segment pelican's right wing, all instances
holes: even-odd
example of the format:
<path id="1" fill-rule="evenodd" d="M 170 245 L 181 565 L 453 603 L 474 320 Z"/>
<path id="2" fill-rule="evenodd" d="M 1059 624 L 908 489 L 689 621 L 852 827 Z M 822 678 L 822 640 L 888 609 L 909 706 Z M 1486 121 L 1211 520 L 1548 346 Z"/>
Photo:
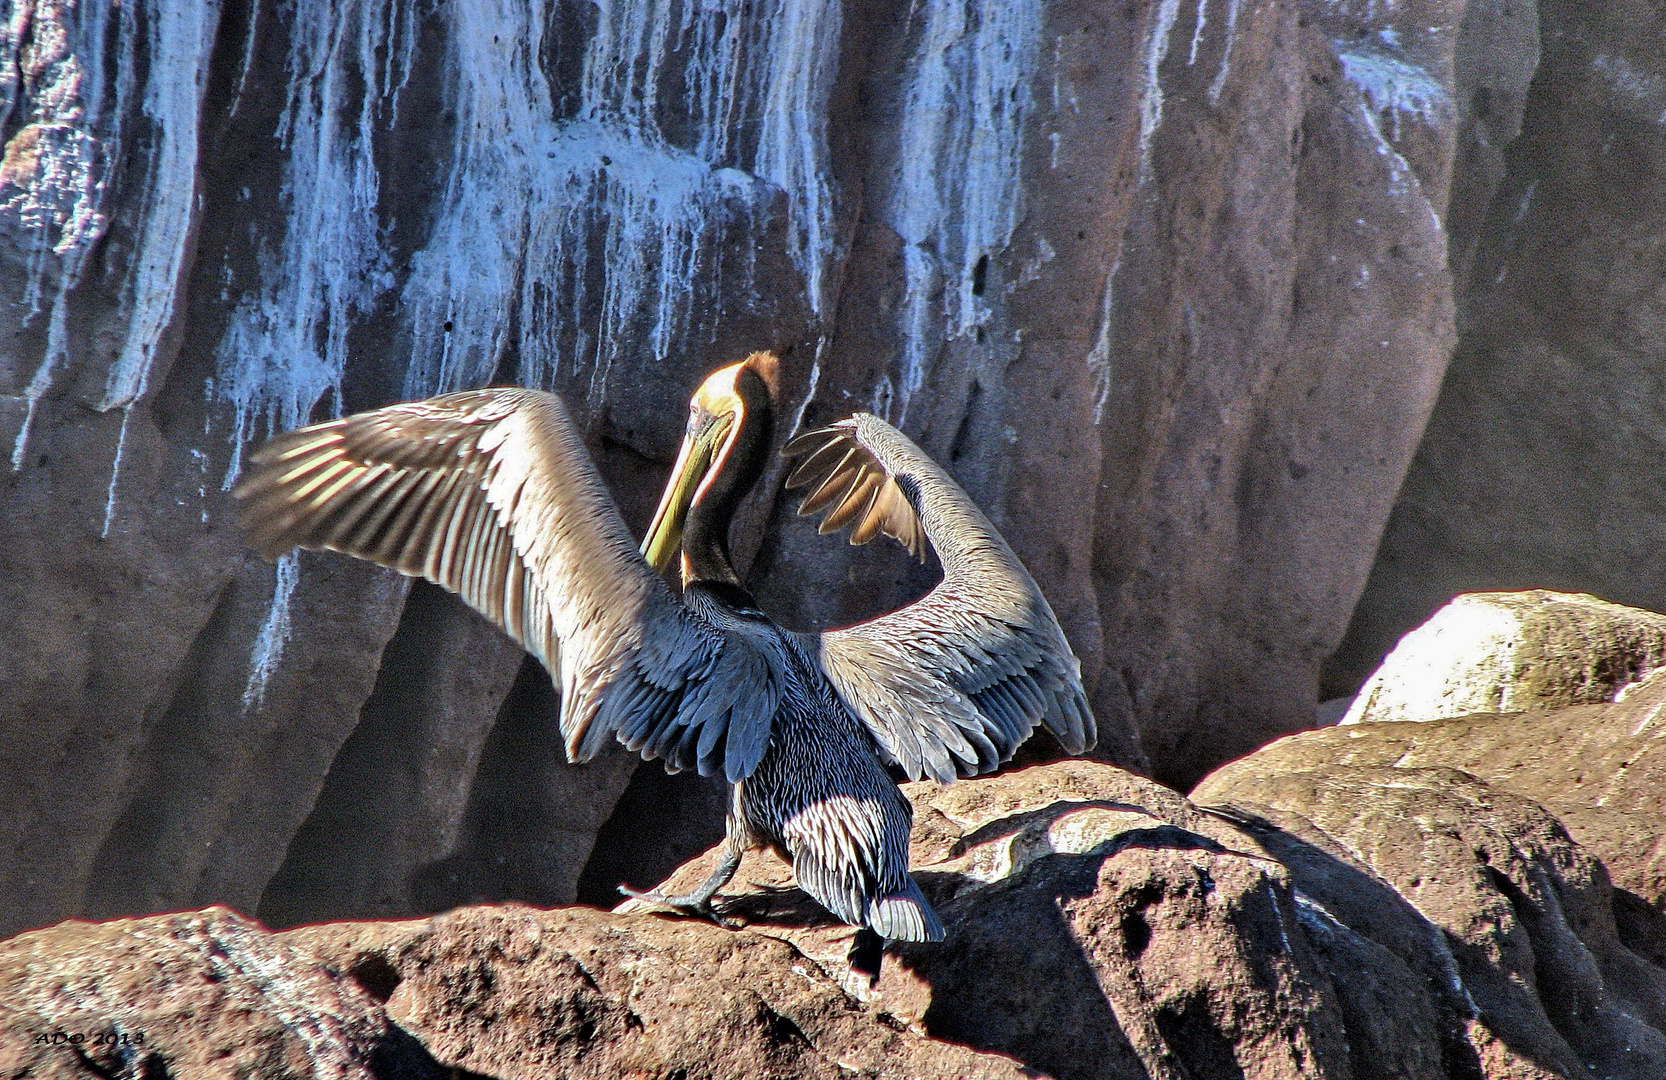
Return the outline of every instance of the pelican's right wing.
<path id="1" fill-rule="evenodd" d="M 922 557 L 921 536 L 937 551 L 945 577 L 928 595 L 896 612 L 856 625 L 816 635 L 822 669 L 844 700 L 871 731 L 887 759 L 901 766 L 913 780 L 927 775 L 941 782 L 994 770 L 1043 722 L 1071 754 L 1094 746 L 1097 730 L 1080 682 L 1080 666 L 1040 589 L 989 520 L 950 476 L 902 433 L 873 415 L 861 414 L 793 440 L 783 452 L 802 457 L 787 486 L 809 488 L 799 513 L 825 512 L 821 532 L 852 526 L 851 543 L 865 543 L 883 531 Z"/>
<path id="2" fill-rule="evenodd" d="M 489 388 L 388 407 L 280 434 L 263 445 L 236 491 L 255 546 L 270 557 L 296 546 L 342 552 L 432 581 L 457 594 L 538 657 L 557 680 L 562 696 L 560 725 L 570 760 L 589 761 L 613 734 L 629 748 L 678 768 L 725 774 L 731 783 L 751 773 L 767 745 L 780 682 L 755 648 L 694 618 L 642 558 L 559 398 L 533 390 Z"/>

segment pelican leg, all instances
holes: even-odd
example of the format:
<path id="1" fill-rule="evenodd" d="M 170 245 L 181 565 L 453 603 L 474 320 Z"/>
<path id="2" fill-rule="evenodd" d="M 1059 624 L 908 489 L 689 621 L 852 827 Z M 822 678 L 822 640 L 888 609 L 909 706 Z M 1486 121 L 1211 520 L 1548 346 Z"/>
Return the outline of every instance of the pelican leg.
<path id="1" fill-rule="evenodd" d="M 724 858 L 697 890 L 683 895 L 668 896 L 658 887 L 649 891 L 639 891 L 622 884 L 618 887 L 620 892 L 629 897 L 707 919 L 725 928 L 734 929 L 737 925 L 717 912 L 711 902 L 713 896 L 732 879 L 742 861 L 743 845 L 732 835 L 726 840 Z"/>

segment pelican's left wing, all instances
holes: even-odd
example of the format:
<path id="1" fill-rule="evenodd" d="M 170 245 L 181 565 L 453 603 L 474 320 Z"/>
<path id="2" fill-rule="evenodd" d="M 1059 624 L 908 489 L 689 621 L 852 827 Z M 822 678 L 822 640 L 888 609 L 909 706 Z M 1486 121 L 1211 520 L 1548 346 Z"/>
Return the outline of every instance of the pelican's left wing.
<path id="1" fill-rule="evenodd" d="M 740 635 L 723 632 L 694 617 L 641 556 L 559 398 L 539 391 L 502 388 L 468 391 L 387 407 L 280 434 L 259 449 L 237 490 L 254 546 L 271 556 L 296 546 L 346 553 L 442 585 L 494 622 L 541 660 L 562 691 L 560 724 L 570 760 L 589 761 L 611 737 L 670 766 L 738 780 L 750 773 L 766 749 L 780 683 L 765 657 Z"/>
<path id="2" fill-rule="evenodd" d="M 883 531 L 922 556 L 922 537 L 937 551 L 945 575 L 938 586 L 917 602 L 884 616 L 846 628 L 810 635 L 826 676 L 875 737 L 884 755 L 915 779 L 926 775 L 941 782 L 994 770 L 1043 722 L 1070 753 L 1080 753 L 1096 743 L 1096 726 L 1080 683 L 1080 666 L 1040 589 L 991 523 L 953 479 L 907 437 L 874 415 L 861 414 L 793 440 L 783 452 L 802 457 L 787 485 L 810 489 L 799 513 L 825 512 L 821 532 L 851 526 L 851 543 L 865 543 Z"/>

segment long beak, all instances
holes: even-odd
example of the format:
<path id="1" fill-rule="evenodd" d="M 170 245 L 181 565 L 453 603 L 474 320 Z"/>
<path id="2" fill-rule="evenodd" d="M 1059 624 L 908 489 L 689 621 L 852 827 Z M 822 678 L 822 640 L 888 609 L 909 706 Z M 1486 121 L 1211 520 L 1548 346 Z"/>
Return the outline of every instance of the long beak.
<path id="1" fill-rule="evenodd" d="M 728 416 L 714 416 L 694 431 L 686 435 L 660 503 L 641 546 L 642 553 L 657 573 L 664 573 L 680 548 L 689 510 L 733 421 Z"/>

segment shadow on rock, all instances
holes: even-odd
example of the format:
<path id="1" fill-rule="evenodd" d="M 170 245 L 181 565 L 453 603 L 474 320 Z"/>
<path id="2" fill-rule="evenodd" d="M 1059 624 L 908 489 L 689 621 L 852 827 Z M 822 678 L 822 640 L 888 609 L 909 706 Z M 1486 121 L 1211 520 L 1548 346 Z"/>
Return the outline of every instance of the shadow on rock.
<path id="1" fill-rule="evenodd" d="M 918 879 L 940 909 L 949 933 L 943 944 L 900 946 L 877 987 L 885 1008 L 920 1022 L 931 1035 L 1005 1053 L 1063 1080 L 1093 1080 L 1270 1077 L 1348 1077 L 1347 1040 L 1331 983 L 1298 927 L 1298 907 L 1286 872 L 1247 836 L 1153 783 L 1112 768 L 1075 762 L 1024 770 L 990 784 L 964 783 L 946 789 L 910 788 L 929 836 L 917 839 Z M 941 833 L 963 830 L 953 841 Z"/>
<path id="2" fill-rule="evenodd" d="M 1288 867 L 1299 889 L 1313 900 L 1311 921 L 1332 920 L 1384 947 L 1412 971 L 1438 1016 L 1445 1064 L 1450 1075 L 1583 1077 L 1592 1075 L 1649 1080 L 1666 1076 L 1666 1040 L 1659 1029 L 1666 1012 L 1666 973 L 1623 947 L 1616 928 L 1607 873 L 1544 808 L 1455 769 L 1311 762 L 1296 772 L 1279 771 L 1276 752 L 1261 762 L 1258 754 L 1219 771 L 1193 793 L 1199 801 L 1228 804 L 1247 818 L 1258 818 L 1257 838 Z"/>
<path id="3" fill-rule="evenodd" d="M 1024 871 L 1017 879 L 985 889 L 976 900 L 942 910 L 950 932 L 942 944 L 894 948 L 894 963 L 882 971 L 881 988 L 887 999 L 925 999 L 922 1026 L 935 1037 L 1007 1054 L 1063 1080 L 1092 1077 L 1143 1078 L 1150 1076 L 1101 989 L 1094 966 L 1076 937 L 1066 909 L 1098 892 L 1100 868 L 1109 856 L 1052 856 Z M 920 873 L 921 884 L 931 895 L 958 890 L 957 875 Z M 1136 912 L 1127 924 L 1133 945 L 1143 948 L 1151 933 Z M 966 920 L 964 907 L 977 907 L 976 921 Z"/>

